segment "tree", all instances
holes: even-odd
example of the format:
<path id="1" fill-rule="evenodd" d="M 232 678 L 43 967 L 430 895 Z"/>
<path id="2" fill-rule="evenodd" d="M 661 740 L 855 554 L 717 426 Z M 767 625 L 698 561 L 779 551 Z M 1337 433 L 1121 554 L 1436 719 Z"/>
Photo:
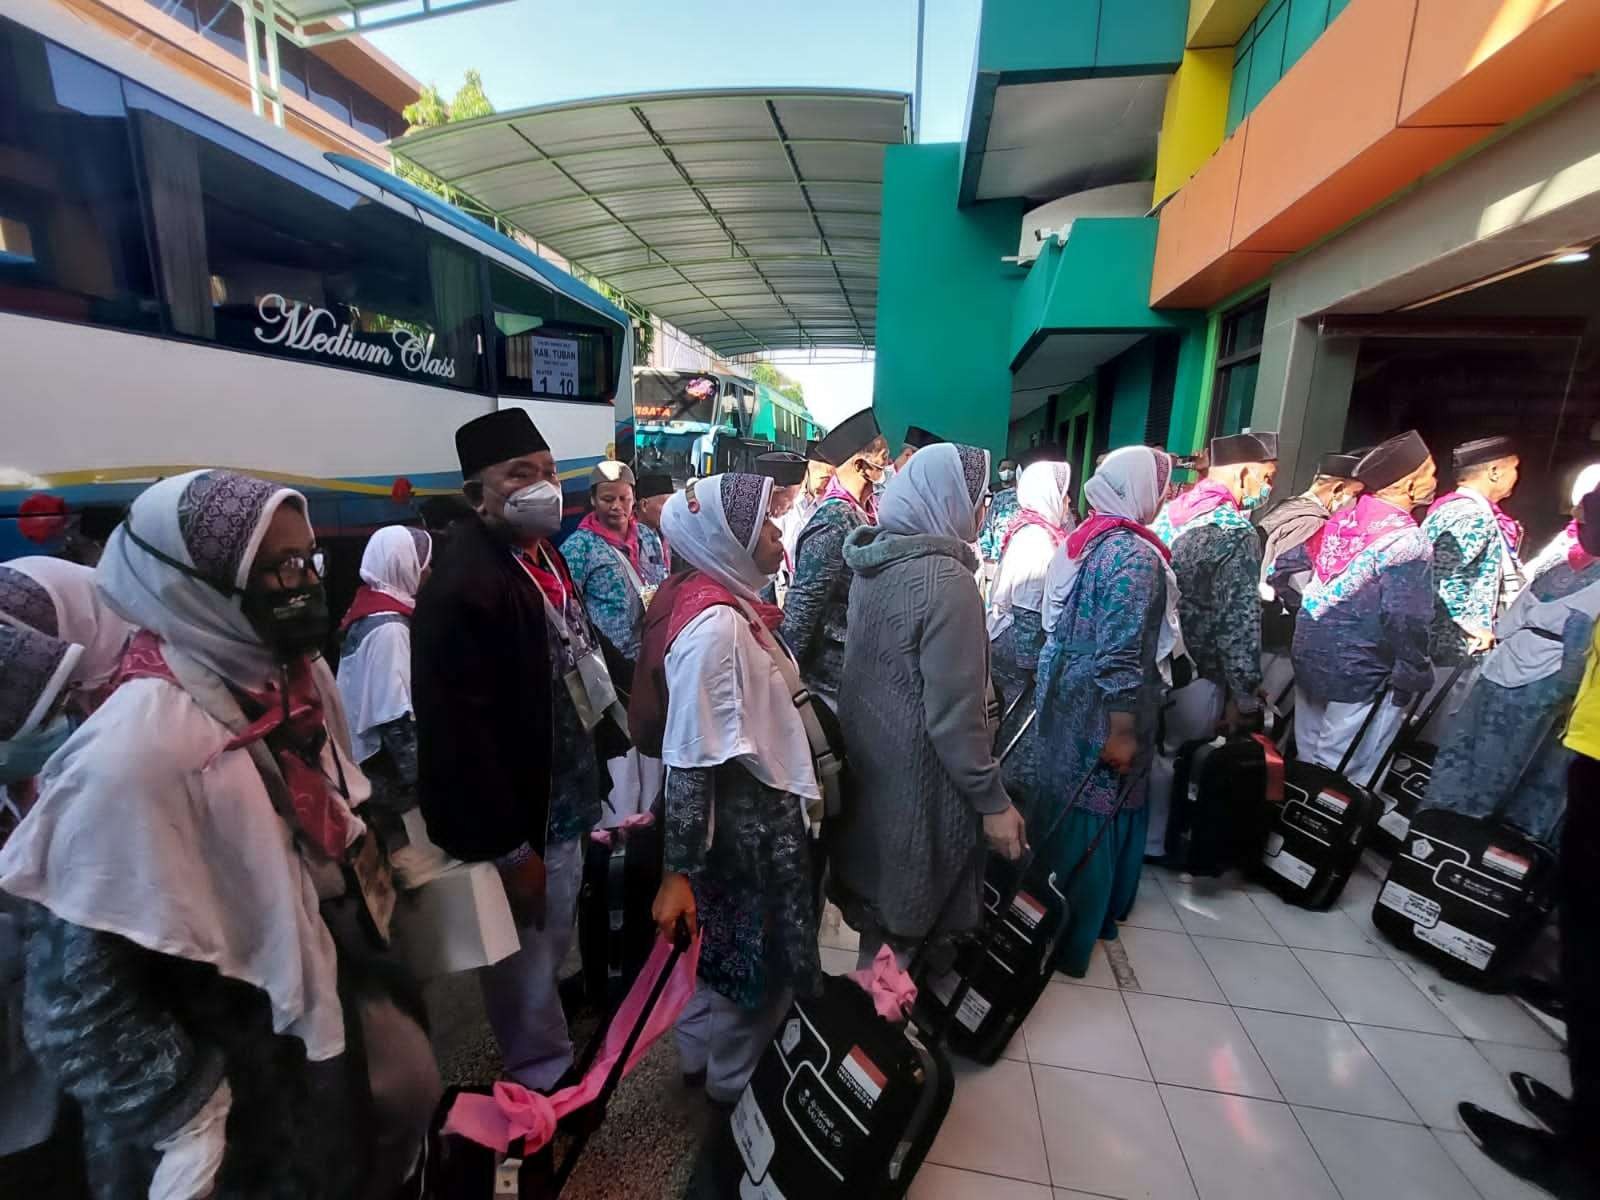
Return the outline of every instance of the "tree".
<path id="1" fill-rule="evenodd" d="M 436 85 L 428 84 L 423 87 L 417 100 L 404 108 L 403 114 L 409 125 L 408 132 L 474 119 L 493 114 L 495 109 L 484 90 L 481 74 L 475 69 L 467 69 L 464 74 L 463 83 L 447 105 Z"/>
<path id="2" fill-rule="evenodd" d="M 773 365 L 766 362 L 759 362 L 752 367 L 751 376 L 755 381 L 776 391 L 803 407 L 805 403 L 802 385 L 784 374 Z"/>

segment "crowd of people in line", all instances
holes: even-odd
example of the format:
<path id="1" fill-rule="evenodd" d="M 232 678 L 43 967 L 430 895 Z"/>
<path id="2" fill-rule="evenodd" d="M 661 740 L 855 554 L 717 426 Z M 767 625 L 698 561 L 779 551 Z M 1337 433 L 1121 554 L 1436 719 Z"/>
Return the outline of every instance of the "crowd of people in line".
<path id="1" fill-rule="evenodd" d="M 1361 451 L 1324 455 L 1307 491 L 1268 509 L 1279 457 L 1276 434 L 1249 431 L 1213 440 L 1193 481 L 1164 449 L 1129 445 L 1101 457 L 1074 503 L 1072 467 L 1047 452 L 1019 464 L 913 427 L 896 458 L 870 409 L 844 421 L 803 455 L 766 454 L 757 471 L 675 482 L 603 461 L 590 474 L 590 511 L 564 540 L 561 466 L 526 411 L 511 408 L 471 420 L 455 436 L 469 515 L 441 538 L 405 525 L 372 534 L 331 665 L 323 557 L 299 492 L 224 469 L 161 480 L 133 502 L 95 568 L 39 557 L 0 564 L 0 773 L 11 821 L 0 865 L 0 1168 L 50 1196 L 390 1196 L 416 1170 L 442 1089 L 417 979 L 475 970 L 508 1078 L 546 1092 L 572 1077 L 575 1056 L 560 984 L 573 935 L 586 850 L 597 830 L 621 838 L 655 821 L 663 847 L 654 922 L 700 935 L 699 988 L 675 1029 L 685 1079 L 718 1106 L 735 1102 L 793 997 L 819 986 L 818 922 L 824 893 L 860 933 L 860 965 L 979 925 L 985 855 L 1036 852 L 1065 868 L 1093 849 L 1073 891 L 1056 967 L 1077 978 L 1134 904 L 1144 861 L 1163 854 L 1167 807 L 1157 768 L 1189 741 L 1252 731 L 1292 703 L 1299 756 L 1333 768 L 1378 706 L 1348 775 L 1366 783 L 1405 719 L 1440 691 L 1438 760 L 1426 804 L 1503 818 L 1563 850 L 1561 901 L 1574 1095 L 1551 1132 L 1464 1107 L 1463 1120 L 1495 1159 L 1563 1196 L 1593 1194 L 1600 1057 L 1593 878 L 1600 842 L 1591 790 L 1599 780 L 1600 464 L 1573 485 L 1573 523 L 1532 557 L 1502 504 L 1518 480 L 1515 445 L 1497 436 L 1456 447 L 1445 497 L 1432 451 L 1414 431 Z"/>

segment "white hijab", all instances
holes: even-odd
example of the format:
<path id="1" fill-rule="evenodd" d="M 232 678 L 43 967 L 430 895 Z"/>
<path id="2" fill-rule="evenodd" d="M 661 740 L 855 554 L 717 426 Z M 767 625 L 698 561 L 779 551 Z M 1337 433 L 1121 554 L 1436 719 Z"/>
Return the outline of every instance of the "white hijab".
<path id="1" fill-rule="evenodd" d="M 329 881 L 329 864 L 313 868 L 275 807 L 258 764 L 247 749 L 227 749 L 247 721 L 223 681 L 255 687 L 273 673 L 273 659 L 243 616 L 238 601 L 189 571 L 243 586 L 272 514 L 296 493 L 226 471 L 194 472 L 155 484 L 140 496 L 110 541 L 99 569 L 100 586 L 115 611 L 163 637 L 163 654 L 181 686 L 153 677 L 124 682 L 54 756 L 39 778 L 40 800 L 0 853 L 0 889 L 42 905 L 67 922 L 116 935 L 157 953 L 208 964 L 267 993 L 276 1031 L 301 1038 L 312 1061 L 333 1058 L 345 1048 L 334 944 L 319 911 L 318 880 Z M 324 663 L 313 663 L 331 735 L 323 752 L 323 772 L 346 780 L 354 808 L 371 790 L 349 756 L 342 704 Z M 163 561 L 128 537 L 129 526 L 167 560 Z"/>
<path id="2" fill-rule="evenodd" d="M 985 449 L 942 443 L 920 449 L 890 481 L 878 500 L 878 526 L 886 532 L 896 534 L 926 534 L 953 538 L 968 545 L 978 537 L 978 515 L 988 494 L 990 453 Z"/>
<path id="3" fill-rule="evenodd" d="M 364 550 L 359 570 L 361 581 L 374 590 L 409 605 L 414 605 L 423 574 L 431 561 L 432 543 L 428 534 L 421 529 L 393 525 L 380 528 L 371 536 Z"/>
<path id="4" fill-rule="evenodd" d="M 1058 545 L 1047 531 L 1033 524 L 1020 524 L 1005 546 L 989 601 L 988 636 L 992 642 L 1013 625 L 1013 607 L 1036 611 L 1042 611 L 1045 577 Z M 1017 486 L 1019 510 L 1032 512 L 1066 534 L 1074 527 L 1069 500 L 1071 466 L 1062 462 L 1036 462 L 1023 470 Z"/>
<path id="5" fill-rule="evenodd" d="M 669 768 L 699 769 L 736 761 L 768 787 L 809 801 L 820 798 L 809 743 L 791 692 L 765 646 L 758 641 L 745 612 L 717 604 L 693 618 L 673 640 L 664 662 L 669 696 L 661 757 Z M 751 557 L 767 518 L 772 480 L 763 476 L 732 474 L 697 480 L 667 501 L 661 523 L 675 553 L 742 600 L 753 603 L 769 579 Z M 765 635 L 779 653 L 788 653 L 769 631 Z"/>
<path id="6" fill-rule="evenodd" d="M 669 498 L 661 513 L 661 528 L 675 556 L 680 556 L 736 595 L 754 602 L 770 581 L 751 557 L 768 512 L 773 482 L 768 476 L 727 474 L 695 480 Z"/>
<path id="7" fill-rule="evenodd" d="M 1084 497 L 1093 513 L 1127 519 L 1147 526 L 1159 513 L 1171 474 L 1171 456 L 1147 446 L 1128 446 L 1110 453 L 1084 486 Z M 1045 630 L 1053 633 L 1075 584 L 1084 559 L 1071 557 L 1065 544 L 1057 552 L 1047 572 L 1044 590 L 1043 622 Z M 1184 650 L 1177 614 L 1178 584 L 1169 562 L 1163 559 L 1166 582 L 1166 609 L 1157 654 L 1163 676 L 1170 679 L 1170 659 Z"/>
<path id="8" fill-rule="evenodd" d="M 48 595 L 55 613 L 55 629 L 41 629 L 45 633 L 84 648 L 71 675 L 70 684 L 92 689 L 104 687 L 116 671 L 133 628 L 110 608 L 97 588 L 94 568 L 62 559 L 45 556 L 29 556 L 8 561 L 3 566 L 29 577 Z M 17 614 L 0 613 L 0 620 L 15 620 Z"/>
<path id="9" fill-rule="evenodd" d="M 355 758 L 364 763 L 382 748 L 378 727 L 411 715 L 411 640 L 408 620 L 390 620 L 365 631 L 353 648 L 340 659 L 337 683 L 347 711 Z M 408 605 L 414 605 L 422 574 L 431 559 L 431 540 L 423 530 L 402 526 L 387 526 L 376 531 L 369 539 L 361 560 L 360 577 L 369 588 Z"/>

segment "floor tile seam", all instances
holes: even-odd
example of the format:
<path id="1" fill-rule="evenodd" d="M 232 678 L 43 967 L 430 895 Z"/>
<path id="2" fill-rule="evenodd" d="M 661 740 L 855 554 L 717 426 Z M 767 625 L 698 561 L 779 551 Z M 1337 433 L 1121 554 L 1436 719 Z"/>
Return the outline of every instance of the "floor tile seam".
<path id="1" fill-rule="evenodd" d="M 1348 1196 L 1339 1188 L 1332 1174 L 1313 1141 L 1300 1123 L 1298 1115 L 1287 1101 L 1272 1101 L 1257 1097 L 1237 1097 L 1249 1100 L 1259 1100 L 1265 1103 L 1278 1103 L 1287 1109 L 1324 1174 L 1333 1193 L 1345 1200 L 1370 1200 L 1366 1197 Z M 1160 1089 L 1166 1087 L 1189 1091 L 1197 1091 L 1204 1092 L 1208 1090 L 1189 1087 L 1183 1085 L 1167 1084 L 1158 1086 L 1164 1107 L 1167 1099 Z M 1183 1146 L 1180 1139 L 1179 1146 L 1181 1151 Z M 1222 1093 L 1226 1095 L 1235 1095 L 1230 1093 Z M 1199 1192 L 1197 1184 L 1197 1196 Z"/>
<path id="2" fill-rule="evenodd" d="M 1384 1029 L 1390 1027 L 1378 1026 L 1359 1026 L 1355 1023 L 1347 1022 L 1349 1026 L 1371 1058 L 1425 1127 L 1437 1131 L 1442 1128 L 1431 1123 L 1419 1112 L 1379 1057 L 1360 1036 L 1359 1029 L 1363 1027 Z M 1478 1048 L 1464 1034 L 1461 1040 L 1467 1041 L 1479 1058 L 1487 1064 L 1491 1070 L 1498 1073 L 1500 1069 L 1486 1058 Z M 1458 1127 L 1448 1127 L 1446 1132 L 1464 1132 Z M 1416 1033 L 1421 1031 L 1392 1030 L 1398 1032 L 1411 1032 Z M 1448 1036 L 1433 1034 L 1423 1034 L 1423 1036 Z"/>
<path id="3" fill-rule="evenodd" d="M 1055 1183 L 1048 1143 L 1043 1121 L 1043 1104 L 1038 1092 L 1037 1082 L 1031 1058 L 1026 1061 L 1029 1081 L 1035 1103 L 1035 1114 L 1040 1140 L 1040 1146 L 1044 1159 L 1045 1171 L 1048 1182 L 1048 1187 L 1054 1200 Z M 1024 1040 L 1024 1052 L 1027 1053 L 1026 1042 Z"/>
<path id="4" fill-rule="evenodd" d="M 1459 1133 L 1463 1136 L 1468 1136 L 1461 1129 L 1442 1131 L 1436 1127 L 1428 1126 L 1428 1130 L 1436 1144 L 1456 1168 L 1458 1172 L 1466 1182 L 1472 1193 L 1478 1196 L 1482 1200 L 1494 1200 L 1489 1194 L 1483 1191 L 1454 1158 L 1441 1135 L 1444 1131 Z M 1475 1153 L 1482 1153 L 1474 1144 L 1473 1148 Z"/>
<path id="5" fill-rule="evenodd" d="M 1054 1183 L 1043 1183 L 1018 1176 L 1005 1175 L 997 1172 L 974 1167 L 959 1166 L 927 1159 L 927 1164 L 951 1170 L 1001 1181 L 1018 1183 L 1052 1192 L 1056 1190 Z M 1102 1196 L 1103 1194 L 1090 1192 L 1085 1195 Z M 1105 1200 L 1119 1200 L 1115 1197 L 1105 1197 Z M 1047 1176 L 1049 1176 L 1048 1165 L 1048 1156 L 1046 1156 Z"/>

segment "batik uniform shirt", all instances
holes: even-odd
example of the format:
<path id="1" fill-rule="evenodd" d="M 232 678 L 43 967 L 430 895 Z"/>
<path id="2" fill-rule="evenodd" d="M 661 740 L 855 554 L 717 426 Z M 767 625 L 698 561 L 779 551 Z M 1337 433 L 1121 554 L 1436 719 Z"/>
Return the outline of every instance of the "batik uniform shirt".
<path id="1" fill-rule="evenodd" d="M 1492 630 L 1502 603 L 1506 552 L 1504 537 L 1492 511 L 1468 498 L 1460 496 L 1436 508 L 1422 523 L 1421 529 L 1432 546 L 1433 577 L 1436 596 L 1431 635 L 1431 652 L 1436 663 L 1455 664 L 1467 655 L 1467 630 Z"/>
<path id="2" fill-rule="evenodd" d="M 1038 672 L 1038 785 L 1042 795 L 1073 796 L 1086 775 L 1091 777 L 1078 803 L 1089 812 L 1104 815 L 1111 811 L 1122 779 L 1110 772 L 1096 769 L 1112 713 L 1133 714 L 1138 745 L 1134 771 L 1141 773 L 1154 750 L 1158 713 L 1165 689 L 1157 667 L 1157 650 L 1165 614 L 1167 577 L 1158 552 L 1147 541 L 1125 530 L 1112 530 L 1089 544 L 1074 588 L 1040 654 Z M 1128 798 L 1127 806 L 1135 810 L 1145 802 L 1146 784 L 1142 779 Z"/>
<path id="3" fill-rule="evenodd" d="M 986 563 L 997 564 L 1000 558 L 1007 529 L 1020 510 L 1016 487 L 1006 487 L 994 493 L 986 520 L 979 536 L 978 547 L 981 559 Z"/>
<path id="4" fill-rule="evenodd" d="M 1234 507 L 1224 503 L 1175 528 L 1165 507 L 1150 527 L 1172 551 L 1172 566 L 1179 585 L 1179 619 L 1186 649 L 1200 677 L 1226 686 L 1232 698 L 1246 708 L 1252 707 L 1261 685 L 1260 570 L 1260 540 L 1252 524 Z"/>
<path id="5" fill-rule="evenodd" d="M 633 662 L 638 658 L 645 601 L 629 575 L 617 550 L 590 530 L 578 529 L 561 544 L 561 552 L 569 566 L 590 620 L 623 656 Z M 639 578 L 649 593 L 666 578 L 667 570 L 659 534 L 640 523 L 637 527 L 640 552 Z"/>
<path id="6" fill-rule="evenodd" d="M 863 513 L 853 505 L 835 498 L 819 505 L 798 538 L 793 575 L 785 597 L 781 634 L 795 655 L 803 681 L 813 690 L 830 697 L 837 696 L 842 670 L 850 584 L 853 574 L 843 559 L 843 543 L 850 532 L 868 523 Z"/>
<path id="7" fill-rule="evenodd" d="M 1370 701 L 1388 685 L 1409 696 L 1424 692 L 1434 683 L 1429 648 L 1434 596 L 1430 541 L 1420 528 L 1407 529 L 1366 546 L 1340 574 L 1325 582 L 1312 574 L 1305 585 L 1295 629 L 1292 655 L 1296 681 L 1314 700 L 1346 703 Z M 1270 575 L 1274 586 L 1291 575 L 1311 571 L 1310 542 L 1291 549 L 1279 557 Z"/>

